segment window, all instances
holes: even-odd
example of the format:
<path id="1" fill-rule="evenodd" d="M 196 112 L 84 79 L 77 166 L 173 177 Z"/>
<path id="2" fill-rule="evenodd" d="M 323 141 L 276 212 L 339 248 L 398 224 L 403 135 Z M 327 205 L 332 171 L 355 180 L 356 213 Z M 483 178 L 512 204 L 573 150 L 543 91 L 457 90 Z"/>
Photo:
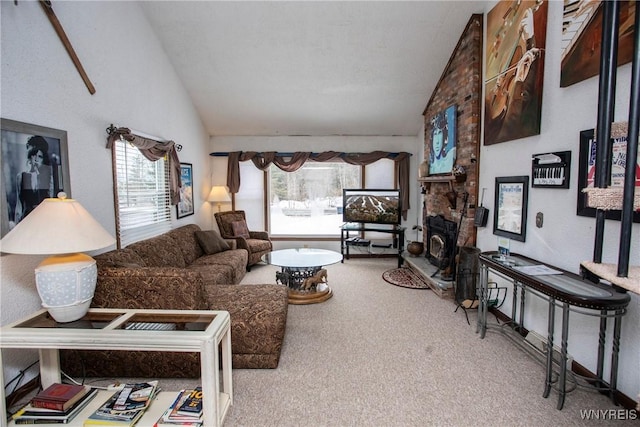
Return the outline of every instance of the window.
<path id="1" fill-rule="evenodd" d="M 295 172 L 284 172 L 272 164 L 269 170 L 268 191 L 270 202 L 269 217 L 270 225 L 269 229 L 272 236 L 334 236 L 339 235 L 339 227 L 342 223 L 342 188 L 361 188 L 361 167 L 341 162 L 308 162 Z"/>
<path id="2" fill-rule="evenodd" d="M 116 194 L 116 229 L 119 248 L 126 247 L 128 244 L 164 233 L 171 229 L 171 220 L 168 161 L 163 159 L 153 162 L 145 158 L 137 148 L 128 143 L 118 139 L 113 145 L 114 175 Z"/>
<path id="3" fill-rule="evenodd" d="M 246 211 L 246 220 L 249 230 L 267 230 L 268 225 L 265 216 L 265 196 L 266 192 L 265 185 L 265 173 L 254 166 L 252 162 L 241 162 L 239 166 L 242 179 L 242 184 L 240 190 L 235 196 L 235 209 Z"/>

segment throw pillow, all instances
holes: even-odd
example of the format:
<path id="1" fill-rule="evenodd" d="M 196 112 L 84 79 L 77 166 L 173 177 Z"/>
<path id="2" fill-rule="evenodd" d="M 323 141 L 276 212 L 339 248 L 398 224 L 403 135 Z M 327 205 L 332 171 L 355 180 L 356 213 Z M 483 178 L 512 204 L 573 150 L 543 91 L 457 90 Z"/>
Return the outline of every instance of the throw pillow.
<path id="1" fill-rule="evenodd" d="M 216 232 L 212 230 L 206 231 L 196 231 L 195 234 L 197 240 L 204 252 L 209 255 L 224 251 L 230 249 L 228 243 Z"/>
<path id="2" fill-rule="evenodd" d="M 235 237 L 239 237 L 250 238 L 250 236 L 246 222 L 246 221 L 242 220 L 240 221 L 235 221 L 231 223 L 232 227 L 233 233 Z"/>

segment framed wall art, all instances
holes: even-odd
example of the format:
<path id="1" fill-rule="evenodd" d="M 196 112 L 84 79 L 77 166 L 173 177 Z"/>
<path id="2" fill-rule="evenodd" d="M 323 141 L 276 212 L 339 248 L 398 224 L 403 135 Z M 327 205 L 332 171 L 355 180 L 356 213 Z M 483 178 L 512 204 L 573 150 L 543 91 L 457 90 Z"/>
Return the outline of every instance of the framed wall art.
<path id="1" fill-rule="evenodd" d="M 568 189 L 570 181 L 571 157 L 571 151 L 564 151 L 560 152 L 555 152 L 538 154 L 532 155 L 532 188 L 555 188 Z"/>
<path id="2" fill-rule="evenodd" d="M 0 206 L 1 205 L 1 238 L 40 204 L 45 198 L 56 197 L 59 192 L 65 192 L 70 199 L 71 195 L 66 131 L 16 121 L 2 118 L 0 122 L 1 165 L 2 169 Z"/>
<path id="3" fill-rule="evenodd" d="M 431 139 L 429 155 L 429 175 L 451 173 L 456 159 L 456 133 L 457 125 L 456 121 L 457 109 L 456 105 L 451 105 L 444 110 L 439 112 L 431 121 Z"/>
<path id="4" fill-rule="evenodd" d="M 540 134 L 546 37 L 548 0 L 514 0 L 512 1 L 500 1 L 487 15 L 485 70 L 485 93 L 484 144 L 489 145 Z"/>
<path id="5" fill-rule="evenodd" d="M 580 138 L 579 161 L 577 197 L 577 216 L 596 217 L 596 209 L 588 207 L 587 202 L 587 195 L 581 191 L 585 188 L 593 187 L 595 178 L 596 145 L 594 129 L 586 130 L 580 132 Z M 610 184 L 611 187 L 623 187 L 627 161 L 626 162 L 627 136 L 613 138 L 612 153 L 612 162 Z M 636 192 L 640 191 L 640 152 L 635 162 L 636 172 L 636 179 L 635 184 Z M 615 220 L 621 220 L 621 211 L 617 210 L 609 210 L 605 212 L 605 218 Z M 633 212 L 633 222 L 640 223 L 640 212 Z"/>
<path id="6" fill-rule="evenodd" d="M 182 185 L 180 189 L 180 200 L 176 207 L 178 219 L 194 214 L 193 185 L 193 168 L 191 163 L 180 163 L 181 181 Z"/>
<path id="7" fill-rule="evenodd" d="M 563 27 L 562 34 L 563 46 L 561 56 L 561 70 L 560 87 L 566 87 L 590 78 L 599 74 L 602 38 L 603 2 L 595 0 L 578 0 L 576 1 L 565 1 L 563 13 Z M 636 2 L 630 1 L 619 2 L 620 26 L 618 34 L 618 51 L 617 62 L 618 66 L 631 62 L 633 54 L 634 26 L 634 18 Z"/>
<path id="8" fill-rule="evenodd" d="M 511 239 L 524 242 L 526 238 L 527 211 L 529 176 L 513 176 L 509 177 L 495 177 L 495 196 L 494 217 L 493 234 L 500 236 L 507 237 Z"/>

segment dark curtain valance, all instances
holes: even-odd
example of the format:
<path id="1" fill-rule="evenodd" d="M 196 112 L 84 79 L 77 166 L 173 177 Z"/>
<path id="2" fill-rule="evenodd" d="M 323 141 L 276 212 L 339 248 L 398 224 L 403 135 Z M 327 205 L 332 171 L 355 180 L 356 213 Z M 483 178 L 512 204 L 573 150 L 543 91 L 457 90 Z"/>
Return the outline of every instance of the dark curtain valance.
<path id="1" fill-rule="evenodd" d="M 342 153 L 331 151 L 318 153 L 302 152 L 296 152 L 286 156 L 279 155 L 275 152 L 230 152 L 228 156 L 227 183 L 230 192 L 234 194 L 238 192 L 240 187 L 240 173 L 239 162 L 251 160 L 257 168 L 264 171 L 272 164 L 286 172 L 294 172 L 303 166 L 306 161 L 324 162 L 337 160 L 354 165 L 365 166 L 382 159 L 389 159 L 394 161 L 402 205 L 402 219 L 407 220 L 407 212 L 410 207 L 409 194 L 409 170 L 411 154 L 406 152 L 394 153 L 379 151 L 368 153 Z"/>
<path id="2" fill-rule="evenodd" d="M 144 157 L 151 161 L 156 161 L 166 156 L 168 158 L 170 173 L 170 196 L 172 205 L 177 205 L 180 200 L 180 189 L 181 185 L 180 162 L 177 154 L 176 145 L 173 141 L 162 142 L 132 134 L 130 129 L 124 127 L 116 128 L 112 126 L 107 130 L 108 134 L 106 147 L 110 150 L 116 140 L 122 139 L 137 147 Z"/>

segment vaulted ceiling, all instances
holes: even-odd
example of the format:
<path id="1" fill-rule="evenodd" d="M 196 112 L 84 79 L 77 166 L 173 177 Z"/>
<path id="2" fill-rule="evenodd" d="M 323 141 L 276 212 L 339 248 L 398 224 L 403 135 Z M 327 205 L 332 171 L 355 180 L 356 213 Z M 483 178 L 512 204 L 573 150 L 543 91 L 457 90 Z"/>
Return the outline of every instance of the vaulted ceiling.
<path id="1" fill-rule="evenodd" d="M 423 111 L 471 15 L 483 12 L 484 2 L 474 1 L 325 1 L 263 2 L 241 1 L 148 1 L 140 4 L 197 109 L 208 132 L 213 135 L 417 135 L 421 127 Z"/>

